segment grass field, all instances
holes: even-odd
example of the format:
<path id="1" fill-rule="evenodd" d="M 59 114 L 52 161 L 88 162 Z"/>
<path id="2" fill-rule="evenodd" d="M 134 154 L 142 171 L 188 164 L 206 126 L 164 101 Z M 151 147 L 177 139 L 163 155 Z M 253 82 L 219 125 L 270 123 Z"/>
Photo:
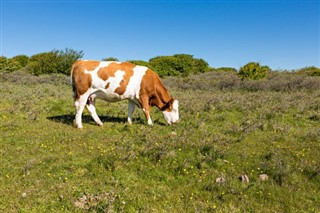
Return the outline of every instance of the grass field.
<path id="1" fill-rule="evenodd" d="M 138 108 L 134 113 L 134 121 L 132 125 L 126 124 L 127 112 L 127 101 L 112 104 L 97 100 L 97 111 L 105 126 L 96 126 L 87 111 L 84 115 L 84 130 L 79 130 L 72 127 L 74 112 L 71 88 L 68 84 L 68 78 L 63 76 L 49 76 L 35 77 L 18 72 L 11 74 L 0 74 L 0 95 L 1 99 L 0 112 L 0 212 L 81 212 L 85 211 L 100 212 L 320 212 L 320 77 L 297 76 L 286 73 L 275 73 L 266 80 L 255 82 L 243 82 L 233 73 L 222 73 L 214 72 L 183 78 L 166 78 L 165 82 L 171 94 L 180 100 L 180 124 L 167 126 L 161 112 L 156 109 L 152 111 L 153 127 L 147 126 L 143 113 Z M 268 175 L 268 179 L 264 181 L 259 178 L 262 173 Z M 249 182 L 239 180 L 242 175 L 247 175 Z M 223 182 L 216 183 L 217 178 L 224 178 Z"/>

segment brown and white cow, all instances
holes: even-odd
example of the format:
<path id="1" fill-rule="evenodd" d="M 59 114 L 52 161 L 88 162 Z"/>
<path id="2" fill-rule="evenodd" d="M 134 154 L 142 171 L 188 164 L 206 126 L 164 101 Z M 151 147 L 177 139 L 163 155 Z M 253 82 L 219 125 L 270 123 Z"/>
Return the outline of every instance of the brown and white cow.
<path id="1" fill-rule="evenodd" d="M 76 109 L 75 124 L 77 128 L 82 128 L 82 114 L 85 107 L 86 106 L 95 122 L 102 127 L 103 124 L 96 113 L 95 106 L 95 98 L 99 98 L 110 102 L 114 102 L 124 100 L 128 100 L 128 122 L 132 124 L 132 114 L 136 106 L 142 108 L 149 125 L 153 125 L 150 115 L 150 108 L 154 106 L 158 107 L 162 112 L 168 124 L 176 123 L 179 119 L 179 111 L 178 113 L 179 102 L 171 97 L 162 83 L 158 75 L 145 66 L 140 66 L 125 62 L 103 61 L 99 61 L 79 60 L 73 64 L 71 72 L 71 77 Z"/>

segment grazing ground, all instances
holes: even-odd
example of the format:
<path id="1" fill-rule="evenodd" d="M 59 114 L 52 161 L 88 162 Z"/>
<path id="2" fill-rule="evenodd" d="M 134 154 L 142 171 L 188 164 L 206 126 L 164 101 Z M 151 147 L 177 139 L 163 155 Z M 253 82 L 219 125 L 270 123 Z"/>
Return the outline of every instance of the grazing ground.
<path id="1" fill-rule="evenodd" d="M 147 126 L 143 113 L 138 108 L 134 113 L 134 124 L 130 125 L 126 124 L 127 110 L 127 102 L 109 103 L 97 100 L 97 110 L 104 124 L 103 128 L 95 125 L 87 111 L 84 115 L 84 130 L 79 130 L 72 127 L 74 112 L 71 88 L 66 76 L 49 76 L 35 77 L 19 72 L 8 74 L 1 74 L 0 79 L 0 168 L 0 212 L 81 212 L 85 211 L 100 212 L 318 212 L 320 207 L 320 77 L 297 76 L 287 73 L 273 73 L 268 80 L 243 82 L 233 73 L 224 73 L 214 72 L 183 78 L 168 78 L 164 81 L 172 95 L 180 100 L 180 123 L 172 126 L 167 126 L 161 112 L 154 108 L 152 112 L 154 127 Z M 260 174 L 266 174 L 269 178 L 264 181 L 259 178 Z M 241 180 L 240 176 L 246 176 L 250 181 Z"/>

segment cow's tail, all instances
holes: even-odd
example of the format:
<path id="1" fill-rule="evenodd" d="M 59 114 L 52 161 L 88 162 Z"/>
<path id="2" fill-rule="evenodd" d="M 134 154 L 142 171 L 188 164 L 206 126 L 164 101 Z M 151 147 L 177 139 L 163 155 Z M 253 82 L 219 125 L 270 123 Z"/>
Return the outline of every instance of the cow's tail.
<path id="1" fill-rule="evenodd" d="M 73 96 L 74 100 L 75 99 L 78 97 L 77 90 L 75 84 L 74 74 L 75 66 L 76 66 L 75 63 L 72 65 L 70 76 L 70 82 L 72 86 Z"/>

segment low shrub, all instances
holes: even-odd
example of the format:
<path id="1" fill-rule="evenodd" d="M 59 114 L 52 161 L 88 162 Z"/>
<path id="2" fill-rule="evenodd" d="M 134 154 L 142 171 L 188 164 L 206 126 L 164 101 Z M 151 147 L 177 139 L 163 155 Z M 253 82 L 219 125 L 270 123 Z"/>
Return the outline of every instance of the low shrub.
<path id="1" fill-rule="evenodd" d="M 155 70 L 161 77 L 166 76 L 177 76 L 179 75 L 179 71 L 178 70 L 182 71 L 187 74 L 188 70 L 182 70 L 182 69 L 177 59 L 171 56 L 163 56 L 161 57 L 157 57 L 150 59 L 150 61 L 149 63 L 153 70 Z"/>
<path id="2" fill-rule="evenodd" d="M 269 78 L 267 78 L 257 81 L 242 81 L 238 74 L 235 72 L 221 72 L 211 71 L 213 72 L 202 73 L 204 74 L 191 75 L 187 77 L 183 78 L 168 78 L 164 79 L 165 84 L 170 87 L 177 88 L 184 90 L 190 89 L 191 90 L 202 90 L 206 91 L 223 90 L 233 90 L 256 91 L 276 91 L 283 92 L 287 91 L 308 90 L 315 90 L 320 89 L 320 78 L 316 77 L 297 75 L 296 73 L 286 72 L 270 72 Z"/>
<path id="3" fill-rule="evenodd" d="M 102 61 L 119 61 L 117 58 L 113 57 L 106 57 L 108 58 L 103 58 Z"/>
<path id="4" fill-rule="evenodd" d="M 223 72 L 237 72 L 237 69 L 230 67 L 221 67 L 219 68 L 214 68 L 210 71 Z"/>
<path id="5" fill-rule="evenodd" d="M 62 74 L 55 74 L 36 76 L 31 74 L 26 72 L 27 71 L 15 71 L 13 72 L 5 72 L 0 74 L 0 82 L 8 82 L 15 83 L 21 85 L 29 85 L 44 84 L 65 85 L 69 85 L 70 83 L 70 77 Z"/>
<path id="6" fill-rule="evenodd" d="M 161 77 L 166 76 L 187 76 L 191 74 L 202 73 L 206 72 L 210 69 L 208 63 L 202 59 L 197 59 L 192 56 L 193 55 L 185 54 L 176 54 L 172 56 L 160 56 L 152 58 L 149 61 L 149 66 L 161 76 Z"/>
<path id="7" fill-rule="evenodd" d="M 299 70 L 297 72 L 300 74 L 311 76 L 320 76 L 320 68 L 318 68 L 314 66 L 309 66 L 311 67 L 306 67 Z"/>
<path id="8" fill-rule="evenodd" d="M 17 61 L 21 67 L 26 67 L 28 63 L 29 59 L 29 57 L 25 55 L 19 55 L 12 57 L 12 60 Z"/>
<path id="9" fill-rule="evenodd" d="M 61 50 L 53 50 L 49 52 L 40 53 L 32 56 L 29 61 L 27 68 L 28 72 L 29 72 L 35 75 L 50 74 L 59 74 L 57 73 L 69 75 L 70 73 L 71 67 L 74 62 L 83 56 L 83 52 L 81 51 L 76 51 L 72 49 L 66 49 L 65 51 Z"/>
<path id="10" fill-rule="evenodd" d="M 141 60 L 128 60 L 128 62 L 138 65 L 143 66 L 149 67 L 149 62 Z"/>
<path id="11" fill-rule="evenodd" d="M 0 72 L 12 72 L 18 70 L 23 67 L 19 64 L 19 62 L 18 61 L 11 59 L 9 59 L 5 57 L 0 57 Z"/>
<path id="12" fill-rule="evenodd" d="M 253 80 L 259 80 L 264 78 L 268 76 L 268 71 L 269 73 L 270 69 L 268 66 L 262 66 L 258 63 L 254 62 L 250 62 L 239 69 L 239 75 L 242 79 L 242 80 L 246 79 Z"/>

